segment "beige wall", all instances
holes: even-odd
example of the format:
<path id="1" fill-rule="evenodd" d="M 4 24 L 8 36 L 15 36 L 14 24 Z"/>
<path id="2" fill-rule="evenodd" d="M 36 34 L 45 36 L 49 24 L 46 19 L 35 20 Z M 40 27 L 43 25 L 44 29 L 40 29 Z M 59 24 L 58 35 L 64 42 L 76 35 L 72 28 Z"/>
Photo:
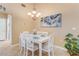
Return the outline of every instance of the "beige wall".
<path id="1" fill-rule="evenodd" d="M 55 45 L 58 45 L 63 47 L 64 46 L 64 38 L 65 38 L 65 36 L 67 33 L 72 32 L 75 35 L 79 34 L 79 26 L 78 26 L 79 25 L 79 4 L 39 4 L 37 7 L 39 7 L 39 8 L 37 8 L 39 10 L 41 9 L 42 16 L 47 16 L 47 15 L 50 15 L 54 13 L 59 12 L 62 13 L 62 27 L 59 28 L 53 28 L 53 27 L 52 28 L 44 28 L 40 26 L 40 20 L 38 20 L 36 21 L 36 24 L 35 23 L 37 30 L 39 30 L 39 31 L 46 31 L 49 32 L 51 34 L 54 33 L 54 37 L 55 37 L 54 42 Z M 76 27 L 78 29 L 75 31 L 72 30 L 73 27 Z M 36 24 L 37 24 L 37 25 Z"/>
<path id="2" fill-rule="evenodd" d="M 9 3 L 11 4 L 3 4 L 1 5 L 6 6 L 7 10 L 6 8 L 6 13 L 12 15 L 13 19 L 12 21 L 13 21 L 12 27 L 13 25 L 12 30 L 13 32 L 12 33 L 13 37 L 12 35 L 12 44 L 17 44 L 19 42 L 19 38 L 20 32 L 27 31 L 32 31 L 33 25 L 34 27 L 33 20 L 30 20 L 32 19 L 27 16 L 27 12 L 29 12 L 30 11 L 32 7 L 31 4 L 27 4 L 28 7 L 27 8 L 23 8 L 20 4 L 14 3 L 15 4 Z"/>
<path id="3" fill-rule="evenodd" d="M 33 23 L 30 19 L 29 21 L 29 17 L 28 19 L 26 15 L 26 19 L 13 17 L 13 44 L 16 44 L 18 42 L 19 38 L 20 32 L 27 31 L 31 31 L 33 27 Z"/>
<path id="4" fill-rule="evenodd" d="M 52 28 L 54 27 L 50 28 L 44 28 L 40 26 L 40 18 L 35 21 L 33 21 L 28 15 L 27 17 L 27 12 L 32 10 L 32 5 L 30 4 L 26 4 L 26 8 L 21 7 L 21 5 L 19 4 L 2 4 L 5 5 L 7 8 L 7 13 L 11 14 L 13 17 L 13 44 L 14 44 L 18 43 L 19 37 L 19 33 L 25 31 L 31 31 L 35 28 L 39 31 L 46 31 L 50 33 L 54 33 L 55 34 L 54 37 L 55 37 L 54 42 L 55 45 L 58 45 L 63 47 L 64 45 L 64 36 L 69 32 L 71 32 L 75 34 L 79 34 L 79 4 L 36 4 L 37 11 L 40 12 L 41 12 L 42 15 L 40 16 L 47 16 L 52 14 L 58 12 L 62 13 L 62 27 L 58 28 Z M 75 32 L 74 30 L 73 32 L 72 27 L 76 27 L 77 29 Z"/>
<path id="5" fill-rule="evenodd" d="M 7 14 L 2 12 L 0 12 L 0 17 L 3 18 L 7 18 Z"/>
<path id="6" fill-rule="evenodd" d="M 31 9 L 33 7 L 29 5 L 29 6 L 28 6 L 28 10 L 27 11 L 27 9 L 23 9 L 24 8 L 20 6 L 16 12 L 15 10 L 13 15 L 12 13 L 13 19 L 13 42 L 12 40 L 13 44 L 15 44 L 19 42 L 19 38 L 20 32 L 26 31 L 30 31 L 28 32 L 32 31 L 33 26 L 34 28 L 33 20 L 30 20 L 32 19 L 28 17 L 27 14 L 28 11 L 29 9 L 29 7 L 30 6 Z M 22 9 L 20 9 L 21 7 Z M 16 4 L 15 3 L 15 5 L 16 5 Z M 17 8 L 17 7 L 16 6 L 16 8 Z"/>
<path id="7" fill-rule="evenodd" d="M 41 18 L 37 19 L 34 23 L 31 18 L 27 16 L 25 17 L 23 17 L 19 19 L 19 15 L 16 19 L 15 15 L 13 18 L 14 18 L 13 21 L 13 43 L 17 43 L 18 41 L 18 37 L 20 32 L 25 31 L 29 31 L 33 30 L 33 26 L 34 27 L 39 31 L 46 31 L 50 33 L 55 33 L 54 38 L 55 36 L 54 43 L 55 45 L 64 46 L 64 36 L 69 32 L 73 32 L 74 34 L 78 34 L 79 29 L 78 31 L 79 27 L 78 28 L 79 23 L 79 6 L 78 8 L 79 4 L 37 4 L 37 10 L 41 12 L 43 17 L 44 16 L 50 15 L 56 12 L 61 12 L 62 14 L 62 27 L 60 28 L 44 28 L 40 27 L 40 19 Z M 77 27 L 77 30 L 76 31 L 72 31 L 72 27 Z M 17 14 L 16 17 L 18 14 L 17 12 Z"/>

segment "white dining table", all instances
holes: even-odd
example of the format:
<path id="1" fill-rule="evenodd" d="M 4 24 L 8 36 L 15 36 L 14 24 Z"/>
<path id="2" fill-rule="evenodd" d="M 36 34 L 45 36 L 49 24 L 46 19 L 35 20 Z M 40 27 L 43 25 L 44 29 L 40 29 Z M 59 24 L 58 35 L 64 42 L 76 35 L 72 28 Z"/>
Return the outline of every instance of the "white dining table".
<path id="1" fill-rule="evenodd" d="M 48 42 L 48 36 L 44 36 L 36 34 L 35 36 L 34 34 L 32 35 L 33 41 L 33 42 L 38 44 L 39 46 L 39 56 L 42 56 L 42 45 L 44 42 Z"/>

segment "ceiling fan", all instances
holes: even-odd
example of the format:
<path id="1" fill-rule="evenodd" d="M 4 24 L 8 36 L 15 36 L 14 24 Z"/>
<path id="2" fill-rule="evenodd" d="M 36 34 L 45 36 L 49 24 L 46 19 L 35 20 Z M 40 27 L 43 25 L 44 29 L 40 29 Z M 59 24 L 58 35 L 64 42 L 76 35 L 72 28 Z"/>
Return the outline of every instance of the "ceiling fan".
<path id="1" fill-rule="evenodd" d="M 30 11 L 26 14 L 30 16 L 31 16 L 32 19 L 35 20 L 41 15 L 41 13 L 37 11 L 36 6 L 36 4 L 34 3 L 32 4 L 31 4 L 33 8 L 32 7 L 32 11 Z M 20 5 L 25 8 L 27 6 L 23 3 Z"/>

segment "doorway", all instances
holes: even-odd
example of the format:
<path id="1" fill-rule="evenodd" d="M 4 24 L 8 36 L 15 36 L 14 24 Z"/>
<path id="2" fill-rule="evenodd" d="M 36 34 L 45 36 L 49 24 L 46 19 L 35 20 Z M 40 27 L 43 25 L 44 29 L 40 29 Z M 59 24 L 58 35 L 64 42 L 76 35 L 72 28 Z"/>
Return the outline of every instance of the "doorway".
<path id="1" fill-rule="evenodd" d="M 4 18 L 0 18 L 0 41 L 6 40 L 6 32 L 7 34 L 6 29 L 6 19 Z"/>
<path id="2" fill-rule="evenodd" d="M 12 45 L 12 17 L 13 16 L 9 15 L 5 18 L 1 18 L 0 16 L 0 47 L 3 46 L 10 45 L 8 46 Z"/>

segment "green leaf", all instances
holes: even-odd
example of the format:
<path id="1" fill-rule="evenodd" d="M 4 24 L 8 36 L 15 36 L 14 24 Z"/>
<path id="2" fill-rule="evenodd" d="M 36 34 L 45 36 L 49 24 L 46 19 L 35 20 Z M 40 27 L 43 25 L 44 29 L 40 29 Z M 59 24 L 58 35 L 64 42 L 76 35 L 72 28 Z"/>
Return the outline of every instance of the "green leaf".
<path id="1" fill-rule="evenodd" d="M 65 40 L 67 43 L 71 43 L 72 42 L 71 39 L 67 38 Z"/>
<path id="2" fill-rule="evenodd" d="M 73 37 L 73 34 L 69 33 L 65 36 L 68 37 Z"/>
<path id="3" fill-rule="evenodd" d="M 72 55 L 77 55 L 78 54 L 79 56 L 79 34 L 77 37 L 73 37 L 73 34 L 69 33 L 65 36 L 66 38 L 65 39 L 65 43 L 64 47 L 67 49 L 68 49 L 69 54 Z"/>
<path id="4" fill-rule="evenodd" d="M 71 50 L 72 45 L 68 43 L 66 43 L 65 45 L 65 49 L 66 48 L 70 50 Z"/>

